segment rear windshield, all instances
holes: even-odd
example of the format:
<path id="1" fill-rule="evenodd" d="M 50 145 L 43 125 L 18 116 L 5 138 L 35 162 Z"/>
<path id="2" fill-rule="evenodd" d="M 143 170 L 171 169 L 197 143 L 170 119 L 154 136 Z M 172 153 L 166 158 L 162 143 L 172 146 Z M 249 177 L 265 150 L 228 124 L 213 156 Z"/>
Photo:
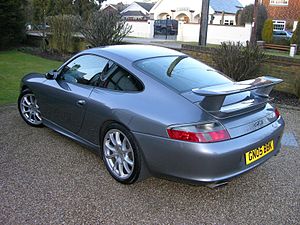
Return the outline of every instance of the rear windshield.
<path id="1" fill-rule="evenodd" d="M 136 62 L 135 65 L 140 69 L 161 81 L 163 83 L 175 89 L 180 92 L 185 92 L 190 90 L 194 88 L 199 88 L 231 82 L 231 80 L 217 71 L 206 65 L 192 58 L 185 56 L 170 56 L 166 57 L 160 57 L 141 60 Z"/>

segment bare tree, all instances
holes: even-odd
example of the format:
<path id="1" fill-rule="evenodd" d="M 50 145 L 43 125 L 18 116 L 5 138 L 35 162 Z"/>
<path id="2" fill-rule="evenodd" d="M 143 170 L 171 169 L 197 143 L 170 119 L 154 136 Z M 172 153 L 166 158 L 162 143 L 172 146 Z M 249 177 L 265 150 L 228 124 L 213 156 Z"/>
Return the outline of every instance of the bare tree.
<path id="1" fill-rule="evenodd" d="M 86 21 L 81 20 L 80 25 L 82 34 L 85 38 L 88 43 L 93 47 L 102 46 L 120 43 L 124 37 L 130 33 L 132 27 L 125 22 L 118 13 L 114 12 L 104 11 L 97 11 L 99 12 L 92 13 Z"/>
<path id="2" fill-rule="evenodd" d="M 245 45 L 239 42 L 236 43 L 232 42 L 222 42 L 219 48 L 214 48 L 212 55 L 212 58 L 218 70 L 222 72 L 237 81 L 249 79 L 256 77 L 259 71 L 261 63 L 262 64 L 266 58 L 266 57 L 263 51 L 256 45 L 252 45 L 248 43 Z"/>
<path id="3" fill-rule="evenodd" d="M 72 52 L 72 47 L 74 40 L 73 34 L 75 30 L 75 25 L 79 19 L 75 16 L 71 15 L 57 15 L 55 16 L 48 17 L 48 22 L 49 20 L 51 34 L 50 39 L 50 48 L 59 52 L 60 53 L 65 53 Z"/>

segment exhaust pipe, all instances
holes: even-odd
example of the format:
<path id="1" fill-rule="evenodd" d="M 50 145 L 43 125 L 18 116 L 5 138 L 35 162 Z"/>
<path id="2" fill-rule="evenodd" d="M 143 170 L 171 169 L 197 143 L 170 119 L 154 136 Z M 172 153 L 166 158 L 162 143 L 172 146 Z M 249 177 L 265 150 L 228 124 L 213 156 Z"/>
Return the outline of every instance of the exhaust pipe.
<path id="1" fill-rule="evenodd" d="M 218 182 L 212 183 L 206 185 L 208 188 L 213 189 L 227 185 L 229 182 L 227 181 L 222 181 Z"/>

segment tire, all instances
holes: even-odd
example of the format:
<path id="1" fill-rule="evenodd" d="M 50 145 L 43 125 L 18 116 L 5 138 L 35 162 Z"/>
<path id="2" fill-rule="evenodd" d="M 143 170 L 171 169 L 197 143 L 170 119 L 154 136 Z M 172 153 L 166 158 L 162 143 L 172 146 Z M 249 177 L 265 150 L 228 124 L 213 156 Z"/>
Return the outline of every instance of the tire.
<path id="1" fill-rule="evenodd" d="M 24 121 L 29 125 L 35 127 L 42 127 L 43 125 L 41 115 L 38 104 L 37 105 L 37 100 L 35 96 L 29 89 L 24 89 L 19 96 L 18 101 L 18 109 L 21 116 Z"/>
<path id="2" fill-rule="evenodd" d="M 112 123 L 105 128 L 101 143 L 102 143 L 102 157 L 105 165 L 108 171 L 113 178 L 117 181 L 124 184 L 131 184 L 135 183 L 138 179 L 140 174 L 141 168 L 141 154 L 137 144 L 133 136 L 130 131 L 121 125 L 116 123 Z"/>

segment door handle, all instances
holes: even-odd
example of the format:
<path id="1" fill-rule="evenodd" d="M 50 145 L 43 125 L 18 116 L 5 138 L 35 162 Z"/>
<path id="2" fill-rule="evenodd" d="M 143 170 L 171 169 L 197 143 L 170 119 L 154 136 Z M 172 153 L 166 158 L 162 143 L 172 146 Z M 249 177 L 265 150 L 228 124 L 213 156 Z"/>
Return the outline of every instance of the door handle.
<path id="1" fill-rule="evenodd" d="M 76 104 L 79 106 L 84 106 L 86 103 L 86 101 L 84 100 L 78 100 Z"/>

